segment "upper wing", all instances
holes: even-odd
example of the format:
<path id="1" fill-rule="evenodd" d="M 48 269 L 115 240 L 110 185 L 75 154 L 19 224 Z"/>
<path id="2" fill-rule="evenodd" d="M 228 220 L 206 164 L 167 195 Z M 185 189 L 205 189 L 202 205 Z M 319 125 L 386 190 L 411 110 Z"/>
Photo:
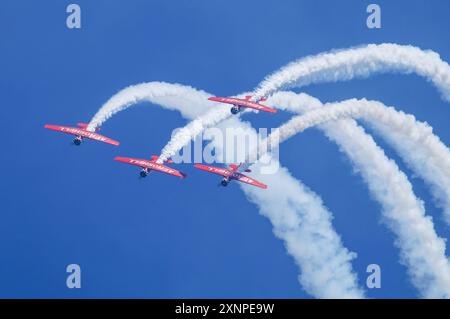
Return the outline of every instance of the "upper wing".
<path id="1" fill-rule="evenodd" d="M 241 182 L 249 184 L 260 188 L 267 189 L 267 185 L 260 182 L 254 179 L 240 173 L 236 173 L 233 175 L 233 179 L 235 179 Z"/>
<path id="2" fill-rule="evenodd" d="M 276 113 L 278 111 L 277 110 L 249 100 L 231 97 L 209 97 L 208 100 L 225 103 L 229 104 L 238 105 L 244 107 L 272 113 Z"/>
<path id="3" fill-rule="evenodd" d="M 78 136 L 83 136 L 81 137 L 86 138 L 98 141 L 117 146 L 121 143 L 117 141 L 109 138 L 94 132 L 91 132 L 83 129 L 72 127 L 63 126 L 57 125 L 47 125 L 43 126 L 48 129 L 61 132 Z"/>
<path id="4" fill-rule="evenodd" d="M 149 160 L 132 158 L 124 157 L 115 157 L 114 159 L 117 161 L 137 166 L 144 168 L 146 168 L 164 173 L 182 178 L 185 178 L 187 175 L 177 170 L 171 168 L 167 166 L 150 161 Z"/>
<path id="5" fill-rule="evenodd" d="M 231 171 L 225 168 L 222 168 L 211 166 L 200 164 L 195 164 L 194 167 L 195 167 L 202 170 L 226 177 L 229 177 L 232 173 Z"/>

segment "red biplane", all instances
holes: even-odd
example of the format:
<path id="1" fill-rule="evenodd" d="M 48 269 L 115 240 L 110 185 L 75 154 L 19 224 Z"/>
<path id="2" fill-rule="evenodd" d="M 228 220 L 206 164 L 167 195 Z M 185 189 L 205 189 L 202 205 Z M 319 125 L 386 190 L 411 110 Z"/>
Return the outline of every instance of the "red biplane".
<path id="1" fill-rule="evenodd" d="M 157 163 L 159 156 L 151 156 L 150 160 L 133 158 L 123 157 L 115 157 L 114 160 L 125 163 L 141 167 L 142 169 L 139 175 L 144 178 L 153 170 L 157 171 L 182 178 L 185 178 L 187 175 L 177 170 L 171 168 L 162 164 Z M 174 163 L 169 159 L 164 161 L 166 163 Z"/>
<path id="2" fill-rule="evenodd" d="M 46 124 L 44 127 L 48 129 L 65 133 L 74 135 L 76 136 L 73 142 L 77 146 L 81 144 L 84 138 L 90 139 L 98 141 L 117 146 L 120 144 L 118 141 L 108 138 L 95 132 L 89 131 L 86 129 L 89 124 L 81 123 L 77 123 L 77 127 L 72 127 Z M 100 129 L 98 128 L 95 130 L 97 131 Z"/>
<path id="3" fill-rule="evenodd" d="M 273 113 L 277 113 L 277 110 L 258 103 L 261 101 L 265 101 L 267 98 L 263 98 L 255 102 L 250 100 L 252 96 L 248 95 L 249 96 L 245 96 L 245 99 L 233 97 L 211 97 L 207 99 L 209 100 L 228 104 L 232 104 L 231 113 L 235 115 L 241 111 L 241 108 L 249 108 L 261 111 Z"/>
<path id="4" fill-rule="evenodd" d="M 223 178 L 220 184 L 225 187 L 230 181 L 235 180 L 265 189 L 268 187 L 264 184 L 258 181 L 238 172 L 238 170 L 241 165 L 232 165 L 234 164 L 229 165 L 229 169 L 227 168 L 223 168 L 211 166 L 200 164 L 195 164 L 194 167 L 212 173 L 223 176 Z M 248 169 L 246 169 L 245 172 L 252 172 Z"/>

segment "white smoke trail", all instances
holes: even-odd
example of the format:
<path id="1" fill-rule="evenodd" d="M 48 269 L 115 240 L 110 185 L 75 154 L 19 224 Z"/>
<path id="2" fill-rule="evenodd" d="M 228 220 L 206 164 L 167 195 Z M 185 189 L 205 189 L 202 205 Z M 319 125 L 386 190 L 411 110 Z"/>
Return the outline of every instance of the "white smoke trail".
<path id="1" fill-rule="evenodd" d="M 299 86 L 327 81 L 348 80 L 357 77 L 366 77 L 375 72 L 396 72 L 409 73 L 414 72 L 427 78 L 435 84 L 448 101 L 450 97 L 449 90 L 450 73 L 448 64 L 442 61 L 436 53 L 429 51 L 425 51 L 409 46 L 402 46 L 394 44 L 384 44 L 380 45 L 370 45 L 366 47 L 352 49 L 340 52 L 330 53 L 304 59 L 288 66 L 266 79 L 259 87 L 254 98 L 269 95 L 282 87 Z M 185 137 L 189 136 L 189 140 L 205 128 L 216 124 L 221 120 L 216 120 L 216 116 L 209 115 L 207 121 L 198 120 L 201 126 L 197 125 L 197 130 L 193 132 L 186 130 Z M 426 295 L 433 295 L 432 288 L 422 288 Z M 225 113 L 219 113 L 226 119 Z"/>
<path id="2" fill-rule="evenodd" d="M 159 163 L 163 163 L 167 159 L 171 157 L 179 151 L 183 147 L 188 144 L 206 129 L 217 125 L 231 116 L 230 108 L 223 105 L 218 105 L 216 102 L 216 106 L 190 122 L 176 133 L 172 137 L 162 150 L 158 160 Z M 242 113 L 252 112 L 250 109 L 245 109 Z M 248 93 L 245 93 L 241 96 L 244 96 Z"/>
<path id="3" fill-rule="evenodd" d="M 131 106 L 141 102 L 150 102 L 156 104 L 162 103 L 163 107 L 170 110 L 178 110 L 184 118 L 194 118 L 201 115 L 216 105 L 216 103 L 207 100 L 211 95 L 203 91 L 197 90 L 189 86 L 185 86 L 180 84 L 174 84 L 162 82 L 150 82 L 130 86 L 120 91 L 109 99 L 97 112 L 91 120 L 87 129 L 93 131 L 107 120 L 117 113 L 126 109 Z"/>
<path id="4" fill-rule="evenodd" d="M 286 169 L 281 168 L 278 174 L 273 176 L 276 181 L 263 196 L 253 196 L 252 199 L 258 207 L 261 214 L 269 218 L 273 225 L 275 234 L 284 241 L 287 249 L 301 269 L 300 281 L 306 291 L 317 298 L 364 298 L 364 291 L 358 287 L 356 275 L 352 270 L 351 261 L 356 255 L 344 247 L 340 238 L 331 226 L 331 214 L 323 204 L 319 197 L 301 183 L 293 178 Z M 119 92 L 114 96 L 99 110 L 90 123 L 91 128 L 97 127 L 113 115 L 138 102 L 148 101 L 168 109 L 175 109 L 181 112 L 184 117 L 191 119 L 195 117 L 204 110 L 213 107 L 207 99 L 210 95 L 202 91 L 198 91 L 192 88 L 174 84 L 152 82 L 129 87 Z M 218 112 L 229 112 L 229 108 L 220 108 Z M 285 185 L 292 185 L 288 193 L 285 189 Z M 236 121 L 235 125 L 245 126 Z"/>
<path id="5" fill-rule="evenodd" d="M 282 88 L 308 85 L 314 83 L 333 82 L 367 77 L 375 73 L 398 72 L 407 74 L 414 73 L 429 80 L 439 89 L 446 100 L 450 101 L 450 67 L 445 61 L 441 60 L 439 55 L 432 51 L 424 51 L 416 47 L 385 43 L 387 44 L 370 44 L 366 46 L 321 54 L 304 58 L 289 64 L 266 78 L 258 87 L 253 95 L 252 100 L 257 100 L 270 95 Z M 198 118 L 195 123 L 190 123 L 170 140 L 161 153 L 161 161 L 175 154 L 182 146 L 201 133 L 203 129 L 217 125 L 220 121 L 230 117 L 230 113 L 213 110 Z"/>
<path id="6" fill-rule="evenodd" d="M 199 134 L 203 132 L 207 128 L 215 126 L 229 117 L 230 112 L 228 108 L 219 107 L 208 111 L 203 115 L 198 117 L 190 122 L 184 127 L 179 130 L 173 135 L 169 141 L 164 147 L 160 153 L 158 160 L 159 163 L 163 163 L 167 159 L 171 157 L 175 154 L 192 140 Z"/>
<path id="7" fill-rule="evenodd" d="M 394 119 L 399 126 L 394 129 L 394 125 L 377 122 L 376 119 L 367 119 L 368 124 L 393 147 L 411 170 L 419 177 L 423 179 L 430 188 L 433 197 L 438 207 L 442 208 L 444 220 L 450 226 L 450 154 L 449 150 L 436 135 L 432 134 L 432 128 L 422 122 L 417 126 L 413 124 L 413 118 L 407 118 L 404 122 L 400 122 Z"/>
<path id="8" fill-rule="evenodd" d="M 229 117 L 230 113 L 229 108 L 207 100 L 211 95 L 203 91 L 197 90 L 191 87 L 178 84 L 174 84 L 162 82 L 150 82 L 130 86 L 120 91 L 114 95 L 98 110 L 89 123 L 87 129 L 93 131 L 114 115 L 126 109 L 131 106 L 141 102 L 150 102 L 156 104 L 162 105 L 164 108 L 181 112 L 182 116 L 190 119 L 195 118 L 188 125 L 178 131 L 164 148 L 157 162 L 162 163 L 167 159 L 174 155 L 178 150 L 188 143 L 206 128 L 214 126 Z"/>
<path id="9" fill-rule="evenodd" d="M 408 115 L 391 107 L 386 106 L 379 102 L 360 100 L 359 105 L 367 104 L 368 108 L 363 108 L 352 116 L 365 120 L 378 133 L 389 142 L 415 174 L 424 180 L 431 190 L 434 198 L 443 211 L 446 223 L 450 225 L 450 150 L 433 132 L 432 128 L 428 124 L 417 121 L 413 115 Z M 268 101 L 268 105 L 282 105 L 285 110 L 302 113 L 308 110 L 322 106 L 320 101 L 305 94 L 296 94 L 292 92 L 278 92 Z"/>
<path id="10" fill-rule="evenodd" d="M 145 100 L 145 97 L 144 99 L 138 98 L 140 97 L 136 98 L 134 95 L 133 99 L 138 101 L 143 100 Z M 130 105 L 127 103 L 131 103 L 133 102 L 129 102 L 124 104 L 125 105 Z M 313 289 L 309 288 L 309 291 L 313 291 Z M 306 286 L 305 282 L 301 282 L 305 285 Z M 252 189 L 248 190 L 251 192 L 252 192 Z M 199 103 L 201 99 L 199 99 L 198 101 Z M 307 278 L 308 278 L 308 276 L 304 277 Z M 206 94 L 205 94 L 206 96 L 208 95 Z M 341 296 L 343 296 L 342 293 Z M 110 99 L 113 100 L 115 99 Z M 203 102 L 204 104 L 204 99 Z M 258 199 L 261 200 L 263 199 Z M 181 100 L 180 102 L 182 102 Z M 228 110 L 227 111 L 228 113 Z M 298 260 L 297 261 L 298 263 Z"/>
<path id="11" fill-rule="evenodd" d="M 384 218 L 388 225 L 397 237 L 396 243 L 400 250 L 402 261 L 407 267 L 413 283 L 426 298 L 450 298 L 450 265 L 445 254 L 445 241 L 436 234 L 431 218 L 425 215 L 423 204 L 413 193 L 412 187 L 407 178 L 392 160 L 387 159 L 382 149 L 380 149 L 369 135 L 365 134 L 362 128 L 357 126 L 354 120 L 342 120 L 343 117 L 357 117 L 366 116 L 373 119 L 380 110 L 386 109 L 381 103 L 352 99 L 341 103 L 327 104 L 322 108 L 312 110 L 303 115 L 296 116 L 278 128 L 278 132 L 273 132 L 263 143 L 272 144 L 272 136 L 276 137 L 276 141 L 282 142 L 300 132 L 310 127 L 321 125 L 327 137 L 336 142 L 344 153 L 349 157 L 368 185 L 370 192 L 381 204 Z M 249 159 L 256 158 L 256 154 L 252 154 Z M 264 145 L 259 149 L 266 150 Z"/>
<path id="12" fill-rule="evenodd" d="M 396 72 L 409 74 L 414 73 L 425 78 L 433 83 L 439 90 L 447 101 L 450 101 L 450 66 L 436 53 L 432 51 L 424 51 L 416 47 L 386 43 L 384 44 L 370 44 L 366 46 L 331 52 L 303 58 L 287 65 L 266 78 L 257 88 L 253 97 L 255 99 L 270 95 L 283 88 L 300 87 L 311 84 L 349 80 L 356 78 L 364 78 L 376 73 Z"/>
<path id="13" fill-rule="evenodd" d="M 356 255 L 350 252 L 342 246 L 342 241 L 333 229 L 331 213 L 327 210 L 319 197 L 299 181 L 294 178 L 286 168 L 281 167 L 275 174 L 264 175 L 263 180 L 271 186 L 266 190 L 261 190 L 257 188 L 239 183 L 248 198 L 258 206 L 261 214 L 269 218 L 274 228 L 275 235 L 283 240 L 288 251 L 294 258 L 301 271 L 299 280 L 303 287 L 309 294 L 321 298 L 360 298 L 364 296 L 363 292 L 356 284 L 357 278 L 352 272 L 351 261 Z M 242 129 L 246 130 L 246 136 L 250 132 L 256 140 L 256 133 L 247 122 L 241 122 L 235 117 L 223 122 L 218 126 L 223 129 L 228 128 Z M 223 141 L 213 141 L 214 148 L 220 153 Z M 255 171 L 252 175 L 258 175 Z"/>

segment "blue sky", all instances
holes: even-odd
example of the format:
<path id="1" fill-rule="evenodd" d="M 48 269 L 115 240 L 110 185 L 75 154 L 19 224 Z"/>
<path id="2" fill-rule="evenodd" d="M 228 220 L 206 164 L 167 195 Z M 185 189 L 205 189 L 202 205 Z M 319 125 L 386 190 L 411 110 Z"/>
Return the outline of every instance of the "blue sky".
<path id="1" fill-rule="evenodd" d="M 368 30 L 365 23 L 369 1 L 199 1 L 76 1 L 82 8 L 82 29 L 67 30 L 65 8 L 71 1 L 7 1 L 0 3 L 0 92 L 2 98 L 0 135 L 2 143 L 0 195 L 0 297 L 108 297 L 196 297 L 309 298 L 297 281 L 297 268 L 280 241 L 274 237 L 270 224 L 245 197 L 237 184 L 225 189 L 216 187 L 218 180 L 183 164 L 180 168 L 190 176 L 183 181 L 157 173 L 142 181 L 137 178 L 138 170 L 112 161 L 115 155 L 145 157 L 159 153 L 175 128 L 186 124 L 179 114 L 143 104 L 118 115 L 106 123 L 103 133 L 122 142 L 120 148 L 91 142 L 78 147 L 69 146 L 71 138 L 44 130 L 44 123 L 69 124 L 88 120 L 109 97 L 128 85 L 151 81 L 179 82 L 220 95 L 230 95 L 252 89 L 268 74 L 294 59 L 332 49 L 371 43 L 393 42 L 414 45 L 438 52 L 444 60 L 450 61 L 450 45 L 448 39 L 450 2 L 444 1 L 374 1 L 382 7 L 382 30 Z M 319 195 L 334 214 L 333 224 L 348 248 L 359 254 L 353 265 L 361 284 L 365 282 L 367 264 L 376 263 L 382 267 L 382 289 L 368 290 L 368 297 L 417 297 L 417 292 L 408 280 L 405 267 L 399 264 L 393 236 L 380 221 L 380 207 L 370 196 L 360 176 L 353 172 L 349 161 L 318 130 L 309 130 L 281 145 L 280 156 L 281 163 Z M 432 125 L 435 132 L 446 144 L 450 143 L 448 124 L 450 109 L 431 85 L 417 76 L 379 75 L 366 80 L 310 86 L 302 89 L 326 102 L 355 97 L 376 99 L 413 114 Z M 415 193 L 425 201 L 427 213 L 433 216 L 438 234 L 446 238 L 450 235 L 421 180 L 412 177 Z M 279 113 L 275 116 L 251 115 L 247 118 L 256 127 L 276 127 L 289 118 L 288 114 Z M 66 289 L 66 264 L 78 263 L 82 270 L 82 289 Z M 387 145 L 376 140 L 410 177 L 409 171 Z"/>

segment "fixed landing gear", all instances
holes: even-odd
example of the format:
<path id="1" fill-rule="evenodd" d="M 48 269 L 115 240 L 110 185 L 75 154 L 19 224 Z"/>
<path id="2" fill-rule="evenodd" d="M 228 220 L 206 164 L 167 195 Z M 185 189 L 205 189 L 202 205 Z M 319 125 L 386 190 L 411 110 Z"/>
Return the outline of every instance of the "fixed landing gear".
<path id="1" fill-rule="evenodd" d="M 77 146 L 79 146 L 80 145 L 82 141 L 81 137 L 76 137 L 73 141 L 73 143 Z"/>
<path id="2" fill-rule="evenodd" d="M 143 169 L 140 173 L 140 177 L 143 178 L 144 178 L 149 174 L 149 170 L 145 169 Z"/>
<path id="3" fill-rule="evenodd" d="M 234 105 L 231 109 L 231 113 L 234 115 L 238 114 L 240 111 L 241 107 L 237 105 Z"/>

